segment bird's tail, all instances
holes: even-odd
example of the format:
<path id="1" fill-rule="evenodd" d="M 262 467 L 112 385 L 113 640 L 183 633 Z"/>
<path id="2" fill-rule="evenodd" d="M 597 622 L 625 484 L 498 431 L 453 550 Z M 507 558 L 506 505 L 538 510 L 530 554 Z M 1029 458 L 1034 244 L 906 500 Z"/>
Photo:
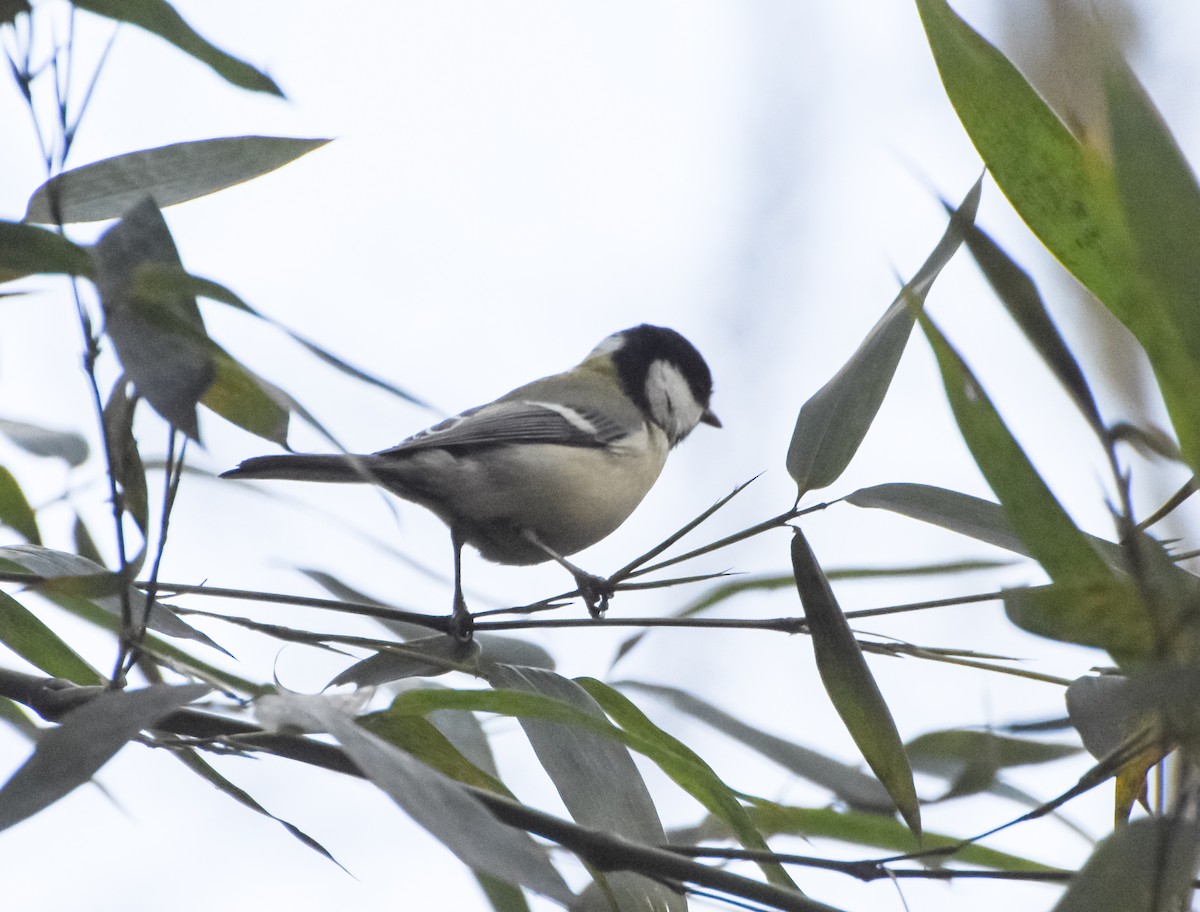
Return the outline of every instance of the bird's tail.
<path id="1" fill-rule="evenodd" d="M 376 480 L 369 466 L 369 457 L 333 454 L 291 454 L 256 457 L 245 460 L 237 467 L 220 474 L 221 478 L 250 479 L 271 479 L 326 482 L 331 483 L 369 483 Z"/>

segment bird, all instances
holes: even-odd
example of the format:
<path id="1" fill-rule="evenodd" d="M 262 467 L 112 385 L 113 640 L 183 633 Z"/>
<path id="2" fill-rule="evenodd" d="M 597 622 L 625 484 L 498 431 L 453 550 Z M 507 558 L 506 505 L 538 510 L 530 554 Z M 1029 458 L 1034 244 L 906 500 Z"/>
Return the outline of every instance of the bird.
<path id="1" fill-rule="evenodd" d="M 370 454 L 286 454 L 251 457 L 219 477 L 375 484 L 401 498 L 429 509 L 449 527 L 454 555 L 453 632 L 469 640 L 473 623 L 462 592 L 462 548 L 471 544 L 486 560 L 509 565 L 532 565 L 554 560 L 570 571 L 593 618 L 604 614 L 613 587 L 576 566 L 566 558 L 606 538 L 630 516 L 659 477 L 669 451 L 701 424 L 722 427 L 710 404 L 714 385 L 708 364 L 690 341 L 671 328 L 643 324 L 608 335 L 574 368 L 527 383 L 484 405 L 471 408 L 415 434 L 392 447 Z"/>

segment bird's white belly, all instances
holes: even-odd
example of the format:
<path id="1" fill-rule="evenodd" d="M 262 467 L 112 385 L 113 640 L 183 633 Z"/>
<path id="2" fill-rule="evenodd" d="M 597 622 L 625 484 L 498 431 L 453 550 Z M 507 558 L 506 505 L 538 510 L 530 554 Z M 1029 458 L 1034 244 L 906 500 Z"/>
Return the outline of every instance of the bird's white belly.
<path id="1" fill-rule="evenodd" d="M 447 484 L 435 496 L 423 497 L 412 491 L 397 492 L 429 507 L 487 559 L 508 564 L 542 563 L 549 558 L 522 534 L 531 530 L 546 546 L 566 557 L 609 536 L 630 515 L 656 481 L 666 460 L 667 446 L 663 433 L 656 428 L 633 435 L 625 444 L 608 450 L 543 444 L 495 448 L 485 460 L 457 458 L 444 451 L 432 450 L 414 456 L 413 463 L 437 460 L 437 476 Z"/>

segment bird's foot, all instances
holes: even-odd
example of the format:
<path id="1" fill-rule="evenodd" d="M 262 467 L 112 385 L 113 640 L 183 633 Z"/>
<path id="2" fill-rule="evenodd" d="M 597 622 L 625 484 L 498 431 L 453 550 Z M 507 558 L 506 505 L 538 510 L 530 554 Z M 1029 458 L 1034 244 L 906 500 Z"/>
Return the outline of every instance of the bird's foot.
<path id="1" fill-rule="evenodd" d="M 474 618 L 468 609 L 461 593 L 456 593 L 450 619 L 449 633 L 461 642 L 466 643 L 472 641 L 474 629 Z"/>
<path id="2" fill-rule="evenodd" d="M 608 609 L 609 602 L 615 591 L 615 586 L 605 578 L 577 570 L 573 575 L 581 597 L 593 618 L 601 618 Z"/>

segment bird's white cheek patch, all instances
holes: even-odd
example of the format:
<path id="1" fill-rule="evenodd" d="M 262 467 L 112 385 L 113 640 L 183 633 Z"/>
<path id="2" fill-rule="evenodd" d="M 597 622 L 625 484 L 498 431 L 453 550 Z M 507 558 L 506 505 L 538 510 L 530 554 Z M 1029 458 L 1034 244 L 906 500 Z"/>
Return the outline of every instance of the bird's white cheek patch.
<path id="1" fill-rule="evenodd" d="M 663 360 L 656 360 L 650 366 L 646 376 L 645 391 L 651 414 L 656 423 L 664 429 L 671 444 L 675 444 L 688 434 L 699 422 L 704 408 L 696 401 L 684 376 L 674 364 Z"/>

